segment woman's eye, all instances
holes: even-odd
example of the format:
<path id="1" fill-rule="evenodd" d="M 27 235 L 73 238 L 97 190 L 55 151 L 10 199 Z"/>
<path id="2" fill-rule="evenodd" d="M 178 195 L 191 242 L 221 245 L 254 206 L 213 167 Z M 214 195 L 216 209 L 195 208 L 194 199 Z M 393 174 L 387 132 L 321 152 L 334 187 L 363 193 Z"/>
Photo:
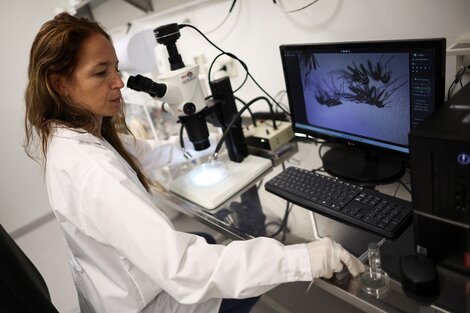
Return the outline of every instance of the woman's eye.
<path id="1" fill-rule="evenodd" d="M 106 73 L 106 71 L 103 71 L 95 73 L 96 76 L 104 76 Z"/>

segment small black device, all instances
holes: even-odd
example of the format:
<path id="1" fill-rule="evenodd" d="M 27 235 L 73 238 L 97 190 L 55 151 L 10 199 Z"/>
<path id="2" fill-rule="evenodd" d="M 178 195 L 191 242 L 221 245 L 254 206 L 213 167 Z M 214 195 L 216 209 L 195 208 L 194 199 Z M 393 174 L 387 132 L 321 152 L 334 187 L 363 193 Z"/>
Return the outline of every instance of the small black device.
<path id="1" fill-rule="evenodd" d="M 332 218 L 375 233 L 388 238 L 397 238 L 411 223 L 411 202 L 389 196 L 374 190 L 364 188 L 336 178 L 330 177 L 311 171 L 291 166 L 273 178 L 265 184 L 266 190 L 287 200 L 308 209 L 325 215 Z"/>
<path id="2" fill-rule="evenodd" d="M 409 152 L 408 135 L 410 130 L 418 125 L 438 107 L 444 102 L 446 40 L 443 38 L 429 39 L 303 44 L 281 45 L 280 50 L 292 122 L 295 132 L 323 139 L 328 143 L 338 143 L 335 147 L 327 151 L 322 158 L 325 170 L 332 175 L 360 183 L 374 183 L 390 181 L 400 177 L 404 171 L 403 162 L 408 160 Z"/>
<path id="3" fill-rule="evenodd" d="M 170 65 L 171 70 L 173 71 L 184 67 L 185 65 L 180 54 L 179 53 L 176 44 L 176 42 L 181 36 L 179 29 L 179 25 L 176 23 L 171 23 L 158 27 L 154 29 L 154 34 L 157 42 L 166 46 L 168 54 L 168 58 Z"/>
<path id="4" fill-rule="evenodd" d="M 414 233 L 417 253 L 430 257 L 441 265 L 460 271 L 466 274 L 470 274 L 470 129 L 470 84 L 467 85 L 418 127 L 412 130 L 410 137 L 410 154 Z"/>
<path id="5" fill-rule="evenodd" d="M 437 300 L 440 292 L 439 278 L 436 266 L 434 261 L 426 257 L 418 255 L 409 255 L 400 257 L 399 264 L 400 264 L 401 284 L 404 291 L 407 295 L 421 303 L 425 304 L 429 304 Z"/>
<path id="6" fill-rule="evenodd" d="M 212 100 L 214 109 L 213 113 L 206 116 L 206 120 L 217 127 L 221 127 L 224 132 L 228 130 L 226 129 L 234 117 L 235 118 L 238 112 L 229 77 L 223 77 L 218 79 L 214 80 L 209 83 L 212 94 Z M 229 159 L 235 162 L 241 162 L 248 154 L 248 150 L 246 140 L 242 128 L 242 122 L 240 118 L 237 121 L 233 123 L 229 130 L 225 141 L 226 147 L 229 157 Z"/>

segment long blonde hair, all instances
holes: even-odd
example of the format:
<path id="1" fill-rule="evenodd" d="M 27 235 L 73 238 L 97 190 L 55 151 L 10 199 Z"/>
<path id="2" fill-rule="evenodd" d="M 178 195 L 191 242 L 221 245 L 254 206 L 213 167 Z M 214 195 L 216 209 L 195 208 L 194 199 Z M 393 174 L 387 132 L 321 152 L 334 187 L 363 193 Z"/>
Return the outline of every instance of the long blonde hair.
<path id="1" fill-rule="evenodd" d="M 24 123 L 25 133 L 24 147 L 28 156 L 42 164 L 45 169 L 49 138 L 54 125 L 59 124 L 71 128 L 81 128 L 91 132 L 96 126 L 96 119 L 92 113 L 75 105 L 67 98 L 61 95 L 53 86 L 53 77 L 70 77 L 77 67 L 79 52 L 85 40 L 94 34 L 100 34 L 111 41 L 110 37 L 98 23 L 82 18 L 78 18 L 66 13 L 62 13 L 43 25 L 34 39 L 30 53 L 28 72 L 28 83 L 25 93 L 26 110 Z M 117 133 L 130 133 L 125 122 L 124 113 L 111 117 L 103 117 L 101 128 L 101 134 L 118 152 L 129 164 L 137 174 L 139 179 L 146 189 L 149 190 L 149 181 L 141 171 L 139 163 L 125 148 Z"/>

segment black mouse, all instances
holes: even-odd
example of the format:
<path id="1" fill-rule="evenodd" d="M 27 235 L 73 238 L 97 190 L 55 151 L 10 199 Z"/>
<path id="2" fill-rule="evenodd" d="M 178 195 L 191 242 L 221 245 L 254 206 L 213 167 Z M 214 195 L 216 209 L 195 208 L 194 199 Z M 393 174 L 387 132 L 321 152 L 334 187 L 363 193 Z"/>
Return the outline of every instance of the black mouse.
<path id="1" fill-rule="evenodd" d="M 433 302 L 438 298 L 440 291 L 438 272 L 434 261 L 426 257 L 418 255 L 409 255 L 400 257 L 401 284 L 404 291 L 408 296 L 422 303 L 429 304 Z"/>

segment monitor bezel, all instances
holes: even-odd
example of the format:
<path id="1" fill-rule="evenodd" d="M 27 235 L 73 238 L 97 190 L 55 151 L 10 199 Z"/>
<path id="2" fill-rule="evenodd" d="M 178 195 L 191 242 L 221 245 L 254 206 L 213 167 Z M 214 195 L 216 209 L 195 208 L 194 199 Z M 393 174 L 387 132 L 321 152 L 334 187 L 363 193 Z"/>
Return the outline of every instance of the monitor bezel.
<path id="1" fill-rule="evenodd" d="M 295 119 L 296 113 L 296 106 L 294 105 L 293 94 L 290 78 L 286 69 L 287 65 L 285 55 L 286 52 L 292 52 L 301 50 L 306 51 L 312 50 L 317 51 L 326 51 L 348 49 L 363 49 L 367 48 L 384 49 L 398 49 L 418 47 L 419 48 L 434 48 L 436 52 L 435 85 L 435 106 L 434 111 L 444 103 L 445 95 L 445 76 L 446 38 L 427 38 L 425 39 L 410 39 L 363 41 L 335 42 L 288 44 L 281 45 L 280 49 L 283 72 L 291 118 L 292 125 L 297 137 L 309 136 L 322 139 L 329 143 L 335 143 L 350 146 L 369 151 L 381 153 L 405 160 L 409 160 L 409 152 L 399 151 L 372 144 L 365 143 L 360 141 L 327 134 L 310 129 L 306 129 L 298 126 Z"/>

